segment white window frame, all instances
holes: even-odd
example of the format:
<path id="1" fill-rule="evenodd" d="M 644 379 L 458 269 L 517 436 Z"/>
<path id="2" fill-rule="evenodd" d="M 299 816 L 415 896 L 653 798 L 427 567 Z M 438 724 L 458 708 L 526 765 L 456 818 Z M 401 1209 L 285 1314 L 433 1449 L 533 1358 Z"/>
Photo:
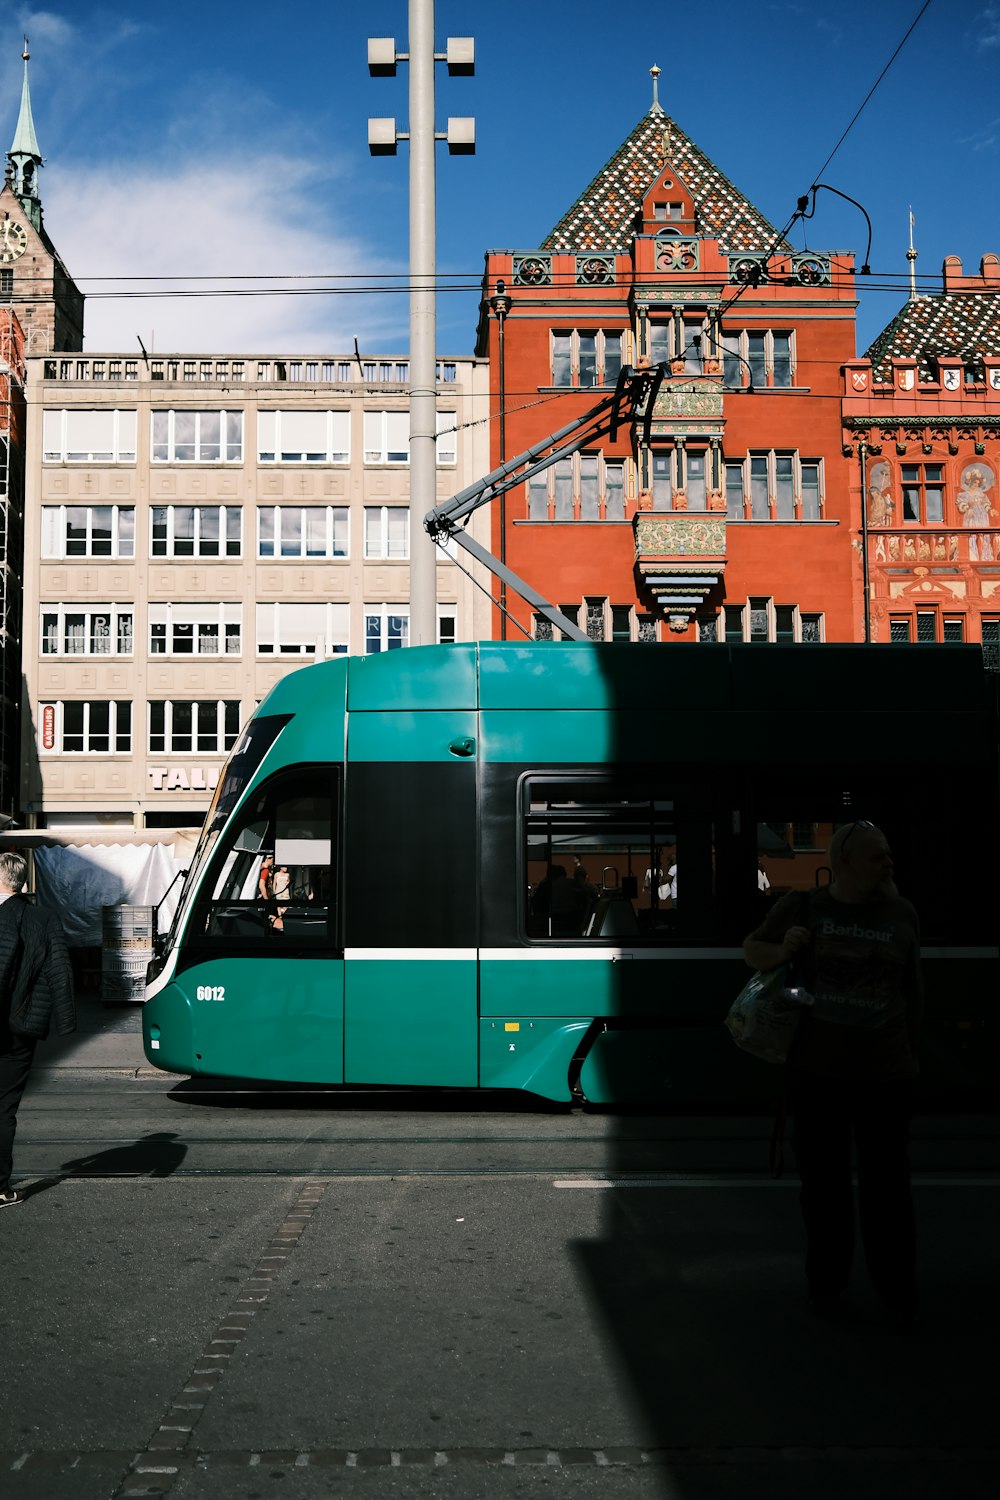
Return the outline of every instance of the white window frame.
<path id="1" fill-rule="evenodd" d="M 226 602 L 210 603 L 151 602 L 148 606 L 149 656 L 156 659 L 174 657 L 184 660 L 199 657 L 215 660 L 238 657 L 242 654 L 242 607 L 240 603 Z M 190 651 L 179 650 L 177 644 L 179 627 L 192 630 Z M 216 629 L 217 650 L 208 649 L 202 632 L 205 626 Z M 154 632 L 162 629 L 164 650 L 158 649 Z"/>
<path id="2" fill-rule="evenodd" d="M 83 746 L 79 749 L 66 747 L 65 711 L 67 707 L 81 706 L 81 700 L 47 700 L 39 703 L 38 734 L 39 755 L 64 755 L 118 756 L 132 754 L 132 701 L 95 699 L 82 701 L 83 717 Z M 92 707 L 105 705 L 109 708 L 108 723 L 109 748 L 91 748 L 90 739 L 105 732 L 91 729 Z M 50 709 L 54 716 L 54 744 L 46 748 L 44 742 L 46 714 Z"/>
<path id="3" fill-rule="evenodd" d="M 627 329 L 587 327 L 583 328 L 555 328 L 550 331 L 550 357 L 549 366 L 552 386 L 556 388 L 599 389 L 617 380 L 617 371 L 610 383 L 607 378 L 607 350 L 609 341 L 618 340 L 619 352 L 618 371 L 625 364 L 625 336 Z M 596 378 L 592 384 L 581 383 L 581 337 L 595 339 Z M 556 381 L 556 339 L 563 340 L 568 339 L 569 381 Z"/>
<path id="4" fill-rule="evenodd" d="M 134 653 L 134 605 L 78 603 L 43 603 L 40 607 L 39 630 L 39 654 L 45 658 L 60 657 L 76 658 L 83 656 L 100 658 L 113 657 L 132 657 Z M 83 650 L 77 651 L 68 648 L 67 621 L 68 616 L 82 616 L 84 620 Z M 106 617 L 110 620 L 109 649 L 105 651 L 94 650 L 95 632 L 94 622 L 99 617 Z M 48 650 L 46 640 L 46 618 L 55 616 L 58 645 L 55 651 Z M 129 649 L 118 649 L 124 623 L 128 622 Z"/>
<path id="5" fill-rule="evenodd" d="M 825 514 L 825 467 L 823 458 L 810 456 L 803 459 L 797 450 L 782 449 L 760 450 L 751 449 L 744 458 L 728 457 L 724 460 L 724 487 L 728 496 L 728 489 L 725 483 L 729 469 L 742 466 L 743 482 L 743 515 L 737 518 L 769 525 L 779 519 L 785 523 L 816 519 L 822 520 Z M 767 460 L 768 517 L 753 516 L 752 511 L 751 467 L 752 460 Z M 792 460 L 792 490 L 793 512 L 791 517 L 777 517 L 777 462 L 779 458 Z M 818 485 L 817 495 L 819 514 L 816 518 L 804 518 L 802 512 L 803 493 L 802 482 L 802 463 L 817 469 Z"/>
<path id="6" fill-rule="evenodd" d="M 244 439 L 244 412 L 240 409 L 194 409 L 183 407 L 152 410 L 150 418 L 150 460 L 153 465 L 170 464 L 239 464 L 243 462 Z M 178 446 L 188 447 L 187 440 L 178 445 L 176 430 L 178 416 L 194 418 L 193 456 L 178 456 Z M 219 438 L 217 443 L 212 440 L 205 440 L 205 446 L 218 446 L 218 457 L 203 456 L 202 420 L 205 416 L 219 419 Z M 157 420 L 166 417 L 167 435 L 158 439 L 156 435 Z M 238 424 L 238 437 L 233 437 L 229 429 L 230 418 Z M 166 448 L 165 454 L 156 450 Z"/>
<path id="7" fill-rule="evenodd" d="M 303 601 L 257 602 L 256 609 L 256 655 L 266 658 L 309 657 L 318 660 L 348 653 L 350 638 L 350 605 L 346 603 Z M 305 610 L 314 611 L 320 627 L 309 636 L 294 624 L 296 615 Z"/>
<path id="8" fill-rule="evenodd" d="M 135 537 L 136 507 L 132 505 L 63 505 L 41 506 L 41 557 L 46 560 L 90 560 L 96 558 L 133 559 L 135 555 Z M 86 535 L 84 552 L 69 553 L 67 529 L 70 511 L 86 511 Z M 97 511 L 110 511 L 110 552 L 93 552 L 94 515 Z M 127 516 L 131 522 L 131 535 L 122 536 L 122 520 Z"/>
<path id="9" fill-rule="evenodd" d="M 400 648 L 389 645 L 389 617 L 394 616 L 400 618 L 406 623 L 401 644 L 404 649 L 409 643 L 410 603 L 384 603 L 365 603 L 363 607 L 365 633 L 364 638 L 364 654 L 374 654 Z M 376 617 L 380 621 L 379 645 L 371 650 L 369 644 L 370 639 L 369 622 Z"/>
<path id="10" fill-rule="evenodd" d="M 364 464 L 369 465 L 380 465 L 405 466 L 409 464 L 409 412 L 405 409 L 392 408 L 365 409 L 363 414 L 364 446 Z M 403 430 L 406 434 L 405 445 L 401 442 Z"/>
<path id="11" fill-rule="evenodd" d="M 47 408 L 43 410 L 43 463 L 101 464 L 136 463 L 137 411 L 71 407 L 67 408 Z M 108 441 L 99 447 L 95 444 L 77 447 L 74 441 L 76 435 L 72 430 L 76 425 L 75 419 L 82 417 L 100 419 L 99 425 L 109 425 Z"/>
<path id="12" fill-rule="evenodd" d="M 303 410 L 296 407 L 259 411 L 257 421 L 257 462 L 265 464 L 316 464 L 346 465 L 350 463 L 351 437 L 351 414 L 349 410 L 331 409 L 323 411 Z M 296 439 L 295 419 L 307 418 L 324 427 L 320 445 L 311 448 L 292 450 L 290 443 Z"/>
<path id="13" fill-rule="evenodd" d="M 197 504 L 185 505 L 172 503 L 151 505 L 149 520 L 149 558 L 156 560 L 167 560 L 171 559 L 222 562 L 230 561 L 243 556 L 243 518 L 242 507 L 238 505 L 207 505 Z M 194 511 L 193 552 L 177 553 L 176 518 L 179 511 Z M 218 512 L 218 552 L 202 552 L 202 515 L 212 511 Z M 154 530 L 157 514 L 166 510 L 166 536 L 163 551 L 155 551 L 156 540 Z M 232 515 L 238 516 L 238 537 L 229 538 L 229 520 Z M 231 540 L 235 544 L 236 551 L 229 550 Z"/>
<path id="14" fill-rule="evenodd" d="M 364 506 L 363 541 L 363 555 L 366 560 L 393 561 L 406 561 L 410 555 L 410 507 L 401 505 Z"/>
<path id="15" fill-rule="evenodd" d="M 350 509 L 346 506 L 320 506 L 270 505 L 257 507 L 256 534 L 256 554 L 259 559 L 270 561 L 294 561 L 316 562 L 347 559 L 350 555 Z M 324 551 L 320 553 L 308 552 L 309 522 L 322 517 L 325 534 Z M 284 521 L 294 514 L 298 517 L 299 552 L 283 551 L 286 542 Z M 271 538 L 265 541 L 264 532 L 269 525 L 272 533 Z M 337 551 L 339 538 L 343 543 L 343 550 Z M 270 545 L 271 551 L 264 551 L 265 545 Z"/>
<path id="16" fill-rule="evenodd" d="M 789 608 L 793 611 L 792 626 L 792 639 L 794 643 L 802 643 L 802 618 L 818 618 L 820 643 L 825 642 L 825 611 L 804 608 L 796 604 L 775 603 L 773 596 L 759 596 L 767 614 L 767 640 L 754 643 L 772 644 L 777 642 L 777 609 Z M 751 606 L 759 597 L 755 596 L 741 604 L 734 602 L 726 605 L 717 617 L 718 642 L 724 643 L 732 638 L 727 634 L 726 619 L 726 610 L 741 612 L 742 642 L 751 642 Z"/>
<path id="17" fill-rule="evenodd" d="M 752 383 L 755 390 L 764 389 L 789 390 L 795 388 L 797 376 L 797 359 L 796 332 L 794 328 L 764 329 L 736 329 L 724 327 L 721 331 L 718 344 L 717 357 L 724 362 L 726 348 L 734 349 L 739 357 L 739 379 L 736 383 L 724 385 L 726 390 L 742 390 Z M 789 384 L 775 385 L 775 336 L 789 339 Z M 750 334 L 764 339 L 764 383 L 752 378 L 750 355 Z M 707 352 L 707 347 L 703 342 L 703 352 Z M 725 366 L 723 362 L 723 380 L 725 377 Z"/>
<path id="18" fill-rule="evenodd" d="M 174 754 L 185 755 L 225 754 L 234 746 L 239 736 L 239 700 L 214 700 L 210 699 L 180 700 L 157 700 L 150 700 L 147 706 L 147 753 L 158 755 Z M 191 746 L 174 745 L 174 708 L 189 706 L 191 710 Z M 215 720 L 214 747 L 198 746 L 202 718 L 206 718 L 210 724 L 213 716 Z M 158 737 L 162 732 L 163 746 L 153 747 L 153 725 L 154 709 L 163 708 L 163 731 L 157 731 Z M 227 709 L 236 708 L 236 728 L 226 730 Z"/>
<path id="19" fill-rule="evenodd" d="M 610 524 L 619 523 L 627 519 L 628 459 L 609 458 L 602 452 L 575 453 L 570 458 L 553 465 L 535 477 L 535 482 L 526 486 L 526 513 L 529 520 L 568 523 L 584 520 L 592 524 L 609 524 L 607 514 L 608 487 L 607 482 L 608 468 L 621 473 L 622 516 L 610 517 Z M 598 516 L 584 518 L 581 513 L 582 501 L 582 480 L 586 461 L 597 459 L 597 486 Z M 572 516 L 556 516 L 556 504 L 557 482 L 569 472 L 572 490 Z M 543 493 L 546 513 L 543 517 L 532 513 Z"/>

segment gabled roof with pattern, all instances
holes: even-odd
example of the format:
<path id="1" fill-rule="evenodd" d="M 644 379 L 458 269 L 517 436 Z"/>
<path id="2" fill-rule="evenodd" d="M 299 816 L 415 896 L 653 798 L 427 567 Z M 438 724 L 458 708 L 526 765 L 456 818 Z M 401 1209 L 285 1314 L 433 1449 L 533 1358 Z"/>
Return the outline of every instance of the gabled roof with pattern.
<path id="1" fill-rule="evenodd" d="M 961 358 L 966 363 L 974 363 L 977 355 L 1000 356 L 1000 291 L 968 292 L 955 291 L 938 295 L 920 296 L 908 302 L 866 351 L 876 380 L 891 379 L 890 358 L 895 357 L 917 358 L 920 379 L 927 380 L 937 379 L 936 357 L 940 355 Z"/>
<path id="2" fill-rule="evenodd" d="M 730 252 L 758 252 L 790 248 L 775 229 L 664 112 L 656 102 L 581 195 L 542 242 L 540 250 L 559 251 L 625 250 L 634 235 L 636 214 L 655 177 L 668 159 L 693 197 L 699 218 L 701 232 L 718 238 L 723 249 Z"/>

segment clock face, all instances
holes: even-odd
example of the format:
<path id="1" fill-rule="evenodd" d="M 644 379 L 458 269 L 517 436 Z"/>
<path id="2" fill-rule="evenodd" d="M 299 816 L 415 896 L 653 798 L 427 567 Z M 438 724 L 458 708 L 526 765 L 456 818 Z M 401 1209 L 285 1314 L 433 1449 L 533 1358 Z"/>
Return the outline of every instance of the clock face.
<path id="1" fill-rule="evenodd" d="M 0 222 L 0 264 L 7 264 L 12 262 L 26 251 L 28 242 L 27 234 L 24 228 L 18 223 L 8 218 Z"/>

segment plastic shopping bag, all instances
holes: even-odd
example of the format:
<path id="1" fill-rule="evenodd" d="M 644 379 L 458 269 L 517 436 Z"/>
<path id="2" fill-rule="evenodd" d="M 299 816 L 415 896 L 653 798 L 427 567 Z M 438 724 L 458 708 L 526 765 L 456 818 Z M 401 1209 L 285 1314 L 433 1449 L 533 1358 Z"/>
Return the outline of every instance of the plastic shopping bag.
<path id="1" fill-rule="evenodd" d="M 755 973 L 732 1004 L 725 1023 L 737 1046 L 763 1060 L 777 1064 L 786 1062 L 800 1018 L 802 1005 L 811 1003 L 811 998 L 802 988 L 791 987 L 788 966 L 782 965 L 773 970 Z"/>

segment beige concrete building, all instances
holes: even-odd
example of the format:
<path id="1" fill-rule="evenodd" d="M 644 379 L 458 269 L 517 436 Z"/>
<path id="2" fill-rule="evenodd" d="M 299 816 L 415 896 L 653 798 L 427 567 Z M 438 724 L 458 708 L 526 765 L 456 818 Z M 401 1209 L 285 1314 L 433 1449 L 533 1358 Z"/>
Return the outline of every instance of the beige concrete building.
<path id="1" fill-rule="evenodd" d="M 422 520 L 409 514 L 407 361 L 387 358 L 41 354 L 27 357 L 22 766 L 21 802 L 27 828 L 170 829 L 201 823 L 227 752 L 253 709 L 281 674 L 324 657 L 394 649 L 407 643 L 410 529 Z M 437 494 L 443 500 L 488 469 L 488 374 L 486 360 L 458 359 L 439 363 Z M 436 568 L 440 640 L 489 638 L 489 600 L 453 562 L 443 555 Z M 475 533 L 485 542 L 490 518 L 477 515 Z"/>

